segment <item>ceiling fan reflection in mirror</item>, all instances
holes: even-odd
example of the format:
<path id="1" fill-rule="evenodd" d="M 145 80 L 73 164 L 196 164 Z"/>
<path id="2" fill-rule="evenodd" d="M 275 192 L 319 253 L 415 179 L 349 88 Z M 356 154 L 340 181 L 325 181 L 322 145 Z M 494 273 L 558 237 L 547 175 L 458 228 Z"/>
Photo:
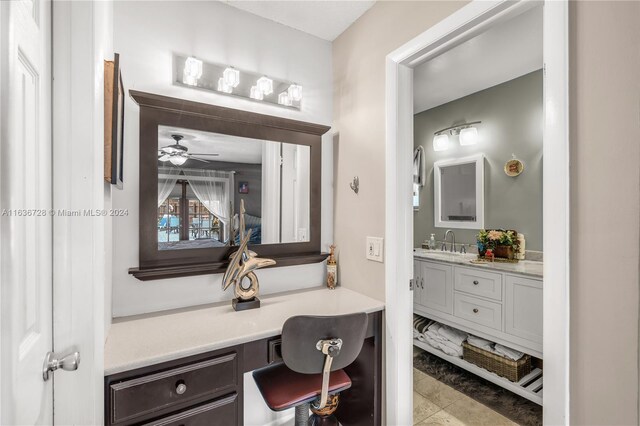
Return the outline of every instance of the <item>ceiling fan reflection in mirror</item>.
<path id="1" fill-rule="evenodd" d="M 217 156 L 220 154 L 196 153 L 189 153 L 187 147 L 179 143 L 185 136 L 177 134 L 172 134 L 171 137 L 175 140 L 176 144 L 169 145 L 161 148 L 158 152 L 158 160 L 162 162 L 169 162 L 176 166 L 180 166 L 190 159 L 207 163 L 210 161 L 198 157 L 203 156 Z"/>

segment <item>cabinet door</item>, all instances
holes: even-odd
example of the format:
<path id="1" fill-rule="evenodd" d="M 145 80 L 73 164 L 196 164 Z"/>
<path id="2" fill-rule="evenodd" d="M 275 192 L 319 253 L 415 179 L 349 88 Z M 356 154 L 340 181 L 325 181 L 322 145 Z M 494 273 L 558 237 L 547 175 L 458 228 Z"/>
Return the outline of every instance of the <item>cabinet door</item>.
<path id="1" fill-rule="evenodd" d="M 423 287 L 421 275 L 421 268 L 422 262 L 418 260 L 414 260 L 414 267 L 413 284 L 414 282 L 413 289 L 413 293 L 414 305 L 421 305 L 422 287 Z"/>
<path id="2" fill-rule="evenodd" d="M 515 276 L 506 275 L 506 298 L 505 309 L 506 319 L 505 324 L 507 333 L 512 335 L 538 343 L 542 343 L 543 329 L 543 285 L 542 281 Z"/>
<path id="3" fill-rule="evenodd" d="M 452 266 L 445 265 L 427 262 L 421 262 L 421 300 L 421 304 L 426 307 L 446 313 L 453 314 L 453 279 Z"/>

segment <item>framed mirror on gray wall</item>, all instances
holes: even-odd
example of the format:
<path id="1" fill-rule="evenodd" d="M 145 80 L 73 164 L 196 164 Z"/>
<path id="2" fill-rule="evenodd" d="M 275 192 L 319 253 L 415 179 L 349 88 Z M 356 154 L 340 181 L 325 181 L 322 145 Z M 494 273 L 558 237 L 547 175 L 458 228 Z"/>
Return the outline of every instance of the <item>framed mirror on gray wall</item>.
<path id="1" fill-rule="evenodd" d="M 434 209 L 435 227 L 444 228 L 478 229 L 484 228 L 484 157 L 481 153 L 474 156 L 458 159 L 441 160 L 434 163 Z"/>

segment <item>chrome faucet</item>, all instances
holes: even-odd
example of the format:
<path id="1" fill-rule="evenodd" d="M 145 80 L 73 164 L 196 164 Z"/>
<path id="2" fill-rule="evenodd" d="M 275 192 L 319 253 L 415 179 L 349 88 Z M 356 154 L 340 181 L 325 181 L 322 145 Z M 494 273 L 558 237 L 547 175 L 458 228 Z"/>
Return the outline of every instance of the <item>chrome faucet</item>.
<path id="1" fill-rule="evenodd" d="M 446 242 L 449 235 L 450 233 L 452 237 L 452 243 L 450 251 L 451 252 L 453 253 L 456 252 L 455 244 L 455 235 L 453 231 L 449 229 L 450 230 L 447 230 L 444 237 L 444 241 L 443 245 L 446 251 Z"/>

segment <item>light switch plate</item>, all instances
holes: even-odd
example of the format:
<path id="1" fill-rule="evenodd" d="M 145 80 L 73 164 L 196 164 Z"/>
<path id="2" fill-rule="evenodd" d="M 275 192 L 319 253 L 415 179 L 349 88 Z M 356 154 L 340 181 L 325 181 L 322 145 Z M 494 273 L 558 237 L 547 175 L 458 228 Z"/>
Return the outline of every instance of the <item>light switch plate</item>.
<path id="1" fill-rule="evenodd" d="M 384 239 L 380 237 L 367 237 L 366 246 L 366 259 L 379 262 L 383 262 L 384 258 Z"/>

